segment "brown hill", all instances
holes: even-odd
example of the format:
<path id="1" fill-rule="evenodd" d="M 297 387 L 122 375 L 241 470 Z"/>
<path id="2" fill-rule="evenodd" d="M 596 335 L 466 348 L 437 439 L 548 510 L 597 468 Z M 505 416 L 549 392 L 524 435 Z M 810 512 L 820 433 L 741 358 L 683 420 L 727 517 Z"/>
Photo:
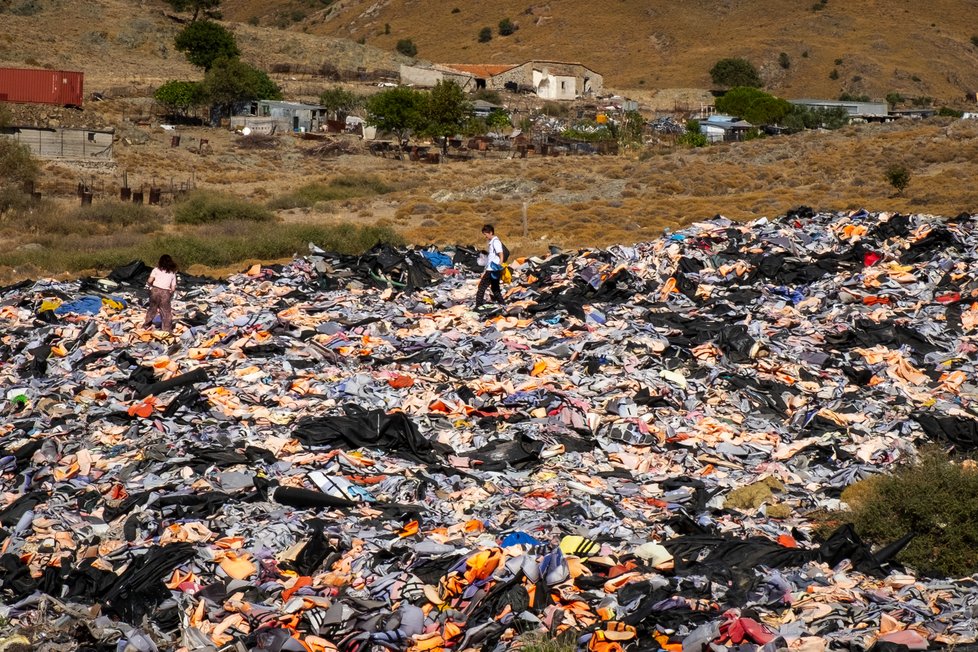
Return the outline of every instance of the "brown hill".
<path id="1" fill-rule="evenodd" d="M 183 26 L 161 0 L 87 0 L 83 2 L 63 2 L 59 0 L 14 0 L 15 7 L 26 7 L 17 13 L 3 11 L 4 3 L 0 1 L 0 66 L 80 70 L 85 72 L 85 92 L 114 90 L 116 96 L 145 94 L 167 79 L 200 79 L 203 72 L 188 63 L 183 54 L 174 49 L 174 37 Z M 315 67 L 327 63 L 341 69 L 397 69 L 397 62 L 406 58 L 385 49 L 361 45 L 347 39 L 227 22 L 243 52 L 243 59 L 268 71 L 277 64 L 299 64 Z"/>
<path id="2" fill-rule="evenodd" d="M 409 38 L 418 46 L 418 56 L 431 61 L 469 63 L 516 63 L 533 58 L 583 61 L 605 75 L 607 85 L 617 89 L 691 87 L 708 88 L 711 83 L 708 70 L 723 57 L 746 57 L 757 66 L 771 91 L 783 97 L 836 97 L 844 92 L 880 99 L 893 92 L 909 97 L 932 97 L 942 102 L 960 103 L 967 91 L 978 90 L 978 48 L 971 42 L 978 29 L 974 17 L 978 4 L 975 0 L 862 0 L 856 3 L 839 0 L 684 0 L 615 1 L 571 0 L 495 0 L 488 2 L 397 0 L 289 0 L 272 3 L 262 0 L 224 0 L 224 14 L 227 19 L 283 26 L 293 31 L 344 37 L 393 51 L 398 40 Z M 498 23 L 508 17 L 519 29 L 509 37 L 498 36 Z M 494 30 L 491 42 L 478 43 L 478 33 L 486 25 Z M 788 54 L 788 69 L 778 63 L 781 52 Z"/>

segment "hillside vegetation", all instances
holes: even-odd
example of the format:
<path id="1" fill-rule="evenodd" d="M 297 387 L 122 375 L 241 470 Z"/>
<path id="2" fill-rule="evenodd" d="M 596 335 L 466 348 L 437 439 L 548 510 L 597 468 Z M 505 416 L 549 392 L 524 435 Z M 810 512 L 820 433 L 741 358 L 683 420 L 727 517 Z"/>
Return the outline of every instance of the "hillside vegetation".
<path id="1" fill-rule="evenodd" d="M 974 18 L 978 4 L 972 0 L 862 0 L 853 3 L 840 0 L 683 0 L 613 1 L 596 3 L 585 0 L 536 1 L 517 0 L 421 2 L 414 0 L 294 0 L 272 3 L 260 0 L 223 0 L 224 14 L 228 19 L 285 26 L 291 31 L 344 37 L 393 51 L 398 41 L 409 37 L 418 48 L 418 57 L 438 62 L 517 63 L 533 58 L 581 61 L 605 75 L 606 84 L 616 89 L 710 87 L 710 66 L 723 57 L 746 57 L 758 67 L 768 89 L 784 97 L 836 97 L 845 92 L 882 99 L 891 92 L 910 97 L 933 97 L 943 102 L 961 99 L 966 91 L 978 91 L 978 49 L 971 40 L 978 31 Z M 499 23 L 507 18 L 516 29 L 510 36 L 499 35 Z M 492 29 L 492 39 L 480 44 L 478 35 L 484 26 Z"/>

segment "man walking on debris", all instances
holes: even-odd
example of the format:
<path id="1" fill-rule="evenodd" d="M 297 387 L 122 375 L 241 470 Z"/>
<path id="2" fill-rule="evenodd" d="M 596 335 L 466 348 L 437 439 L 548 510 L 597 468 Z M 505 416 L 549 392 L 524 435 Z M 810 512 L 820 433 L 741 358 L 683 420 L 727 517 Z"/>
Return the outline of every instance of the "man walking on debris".
<path id="1" fill-rule="evenodd" d="M 484 271 L 480 280 L 476 294 L 475 305 L 477 309 L 484 305 L 486 291 L 491 288 L 492 298 L 496 303 L 502 305 L 504 301 L 500 287 L 500 280 L 506 256 L 504 246 L 499 238 L 494 233 L 494 228 L 492 224 L 485 224 L 482 229 L 482 233 L 488 240 L 487 252 L 480 255 L 479 262 L 484 265 Z"/>

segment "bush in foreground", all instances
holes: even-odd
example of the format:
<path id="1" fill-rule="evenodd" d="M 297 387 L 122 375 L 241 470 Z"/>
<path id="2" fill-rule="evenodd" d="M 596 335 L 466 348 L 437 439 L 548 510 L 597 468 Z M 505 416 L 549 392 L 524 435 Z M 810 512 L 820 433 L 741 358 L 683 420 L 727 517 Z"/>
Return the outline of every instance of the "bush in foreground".
<path id="1" fill-rule="evenodd" d="M 898 560 L 924 573 L 939 576 L 961 577 L 978 571 L 978 471 L 972 462 L 956 463 L 940 450 L 926 450 L 917 463 L 900 467 L 891 474 L 877 476 L 852 485 L 841 496 L 849 505 L 852 512 L 840 515 L 853 523 L 858 533 L 870 543 L 884 546 L 912 531 L 917 536 L 898 556 Z"/>
<path id="2" fill-rule="evenodd" d="M 195 191 L 182 201 L 177 204 L 174 211 L 174 218 L 177 223 L 190 224 L 204 224 L 223 221 L 240 220 L 254 222 L 265 222 L 274 220 L 274 215 L 265 207 L 228 195 L 206 191 Z"/>

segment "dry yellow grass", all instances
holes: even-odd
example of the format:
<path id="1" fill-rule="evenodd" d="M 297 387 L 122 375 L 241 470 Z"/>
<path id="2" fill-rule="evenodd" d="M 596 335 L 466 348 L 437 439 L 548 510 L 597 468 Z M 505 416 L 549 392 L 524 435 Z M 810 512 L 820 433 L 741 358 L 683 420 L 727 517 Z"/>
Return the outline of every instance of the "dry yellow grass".
<path id="1" fill-rule="evenodd" d="M 517 63 L 536 58 L 582 61 L 605 75 L 606 83 L 616 89 L 709 88 L 709 70 L 720 57 L 743 56 L 753 61 L 772 90 L 786 97 L 837 97 L 842 90 L 881 98 L 890 92 L 959 100 L 965 91 L 978 89 L 978 50 L 969 41 L 975 33 L 974 3 L 967 0 L 936 0 L 924 3 L 897 3 L 887 0 L 825 3 L 820 11 L 813 10 L 814 1 L 776 0 L 765 2 L 718 2 L 706 0 L 595 3 L 582 0 L 529 3 L 522 0 L 495 0 L 491 2 L 418 2 L 414 0 L 351 0 L 322 7 L 299 0 L 270 3 L 260 0 L 224 0 L 225 15 L 234 20 L 260 19 L 263 25 L 274 24 L 295 10 L 306 16 L 288 28 L 292 31 L 360 39 L 392 52 L 399 39 L 412 38 L 420 57 L 437 62 Z M 507 17 L 520 26 L 509 38 L 496 35 L 499 21 Z M 493 29 L 494 37 L 489 43 L 478 43 L 477 34 L 484 25 Z M 779 65 L 780 52 L 788 53 L 790 65 L 786 70 Z M 836 80 L 830 79 L 831 70 L 839 72 Z"/>
<path id="2" fill-rule="evenodd" d="M 539 254 L 550 244 L 571 248 L 633 242 L 656 236 L 662 229 L 721 214 L 736 219 L 771 218 L 801 204 L 829 210 L 866 209 L 949 214 L 978 209 L 978 190 L 970 182 L 978 172 L 978 122 L 936 118 L 924 122 L 853 126 L 837 132 L 804 134 L 660 154 L 625 157 L 556 158 L 517 160 L 480 160 L 431 166 L 362 155 L 316 161 L 298 152 L 311 144 L 284 135 L 279 159 L 270 162 L 266 152 L 236 150 L 232 134 L 218 130 L 188 129 L 186 135 L 211 138 L 212 153 L 202 156 L 186 148 L 171 149 L 159 133 L 149 143 L 117 148 L 118 168 L 96 178 L 108 198 L 116 196 L 123 168 L 129 173 L 130 185 L 193 178 L 199 187 L 227 191 L 263 203 L 315 180 L 369 176 L 396 189 L 388 194 L 324 202 L 314 207 L 279 212 L 285 221 L 349 221 L 393 225 L 413 242 L 480 244 L 479 226 L 490 220 L 507 239 L 520 239 L 519 254 Z M 72 173 L 58 164 L 48 164 L 40 187 L 46 196 L 72 189 Z M 883 172 L 893 161 L 905 163 L 913 173 L 910 185 L 902 195 L 895 195 Z M 528 206 L 529 234 L 522 240 L 521 217 L 524 200 Z"/>

